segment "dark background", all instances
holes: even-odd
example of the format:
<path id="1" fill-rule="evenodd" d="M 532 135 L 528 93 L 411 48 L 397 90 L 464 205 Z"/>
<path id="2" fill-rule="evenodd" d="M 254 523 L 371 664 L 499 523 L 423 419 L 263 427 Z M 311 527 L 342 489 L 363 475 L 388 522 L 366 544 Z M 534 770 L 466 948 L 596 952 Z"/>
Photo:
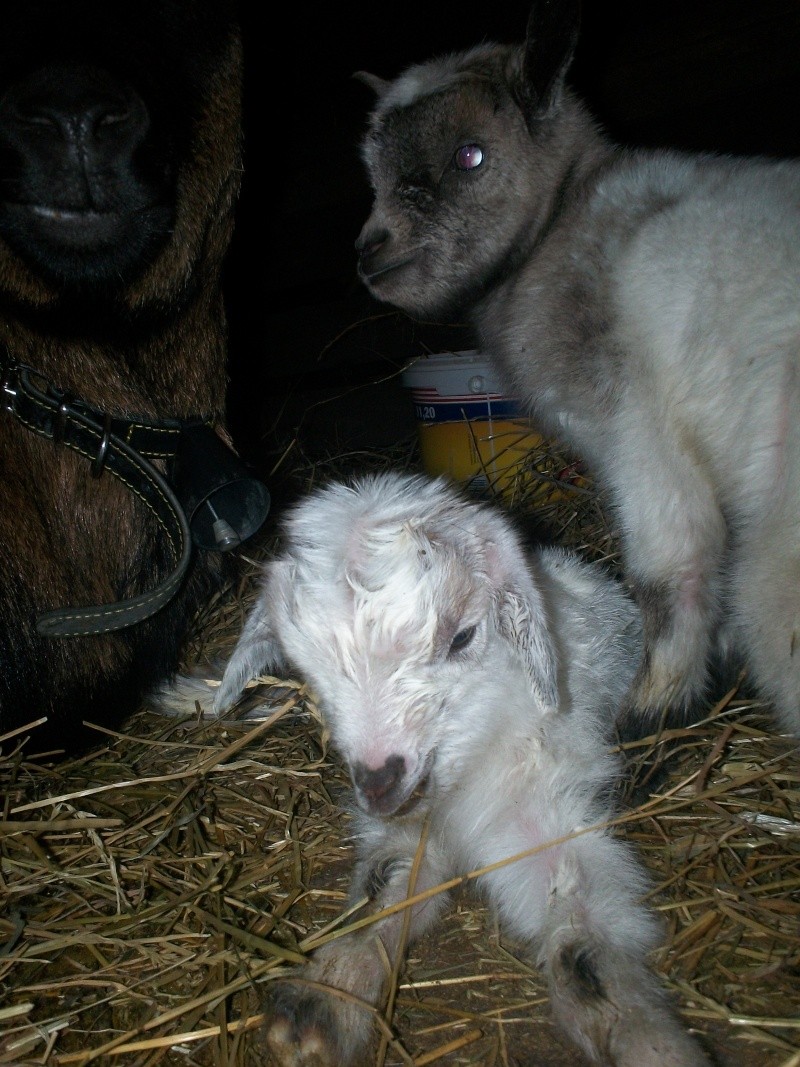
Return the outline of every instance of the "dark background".
<path id="1" fill-rule="evenodd" d="M 398 378 L 402 365 L 423 352 L 472 347 L 468 330 L 457 324 L 419 324 L 372 301 L 356 280 L 354 242 L 369 211 L 370 196 L 357 150 L 372 96 L 351 74 L 360 68 L 390 78 L 410 63 L 488 40 L 511 42 L 523 39 L 529 6 L 522 0 L 476 5 L 407 1 L 341 5 L 294 4 L 273 24 L 250 4 L 243 11 L 246 72 L 245 95 L 246 151 L 244 182 L 226 280 L 231 342 L 229 409 L 233 434 L 244 456 L 272 484 L 290 467 L 347 452 L 387 448 L 414 432 L 411 406 Z M 740 153 L 800 155 L 800 0 L 662 0 L 587 0 L 571 80 L 609 133 L 623 143 Z"/>

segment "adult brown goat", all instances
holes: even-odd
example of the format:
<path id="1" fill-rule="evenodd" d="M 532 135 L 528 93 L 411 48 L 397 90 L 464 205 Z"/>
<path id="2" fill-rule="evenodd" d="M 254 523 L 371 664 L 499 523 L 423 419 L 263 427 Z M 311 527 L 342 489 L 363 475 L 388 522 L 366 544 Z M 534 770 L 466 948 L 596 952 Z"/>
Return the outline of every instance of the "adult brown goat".
<path id="1" fill-rule="evenodd" d="M 114 7 L 92 0 L 62 4 L 35 0 L 5 11 L 0 54 L 0 362 L 3 375 L 0 429 L 0 735 L 46 716 L 34 740 L 71 749 L 85 741 L 80 723 L 119 721 L 136 708 L 146 690 L 174 669 L 190 617 L 226 569 L 217 552 L 190 552 L 187 521 L 170 494 L 177 442 L 186 440 L 185 423 L 203 425 L 207 443 L 225 436 L 226 334 L 219 273 L 229 244 L 241 169 L 241 41 L 235 10 L 227 0 L 146 0 Z"/>

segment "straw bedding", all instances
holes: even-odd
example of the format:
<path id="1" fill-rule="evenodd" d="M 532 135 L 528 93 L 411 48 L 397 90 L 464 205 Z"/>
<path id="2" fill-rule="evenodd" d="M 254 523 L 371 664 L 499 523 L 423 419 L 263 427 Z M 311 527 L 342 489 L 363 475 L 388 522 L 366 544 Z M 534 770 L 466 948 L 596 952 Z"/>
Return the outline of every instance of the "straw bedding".
<path id="1" fill-rule="evenodd" d="M 342 800 L 348 781 L 328 742 L 312 693 L 295 679 L 262 679 L 248 699 L 267 706 L 262 720 L 162 719 L 144 707 L 118 734 L 98 731 L 96 747 L 81 759 L 61 763 L 37 749 L 35 728 L 3 738 L 0 760 L 0 1064 L 199 1064 L 220 1067 L 259 1063 L 260 995 L 275 978 L 354 919 L 341 916 L 352 849 Z M 688 1024 L 704 1035 L 728 1067 L 800 1067 L 800 764 L 795 742 L 771 731 L 765 708 L 732 689 L 697 725 L 628 746 L 630 773 L 617 832 L 634 841 L 652 874 L 651 904 L 665 919 L 666 944 L 655 961 L 676 996 Z M 465 883 L 439 930 L 414 946 L 406 965 L 397 969 L 374 1063 L 416 1065 L 575 1064 L 575 1058 L 549 1024 L 545 989 Z M 569 458 L 542 454 L 504 504 L 519 515 L 545 518 L 561 540 L 615 564 L 615 544 L 600 501 L 586 480 L 556 483 Z M 186 664 L 223 658 L 236 637 L 254 590 L 255 561 L 238 587 L 208 606 L 186 651 Z M 308 470 L 291 448 L 282 458 L 306 484 L 342 470 L 337 458 Z M 356 468 L 416 463 L 413 442 L 394 455 L 349 457 Z"/>

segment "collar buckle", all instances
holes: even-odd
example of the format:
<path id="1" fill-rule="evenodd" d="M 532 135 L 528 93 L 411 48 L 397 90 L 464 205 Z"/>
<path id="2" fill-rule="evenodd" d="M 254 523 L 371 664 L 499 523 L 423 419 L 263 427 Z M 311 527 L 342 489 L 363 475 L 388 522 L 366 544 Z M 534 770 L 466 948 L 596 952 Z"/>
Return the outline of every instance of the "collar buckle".
<path id="1" fill-rule="evenodd" d="M 18 364 L 4 364 L 0 361 L 0 410 L 13 413 L 17 395 L 17 378 Z"/>

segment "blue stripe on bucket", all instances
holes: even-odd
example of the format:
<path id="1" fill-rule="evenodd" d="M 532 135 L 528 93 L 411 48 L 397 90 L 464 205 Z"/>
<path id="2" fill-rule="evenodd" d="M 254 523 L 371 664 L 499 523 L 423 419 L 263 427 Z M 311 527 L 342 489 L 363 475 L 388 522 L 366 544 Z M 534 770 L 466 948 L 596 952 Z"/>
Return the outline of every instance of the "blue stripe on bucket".
<path id="1" fill-rule="evenodd" d="M 429 400 L 421 398 L 413 397 L 415 416 L 418 422 L 429 425 L 434 423 L 495 419 L 510 419 L 523 417 L 519 405 L 515 400 L 466 400 L 458 398 Z"/>

